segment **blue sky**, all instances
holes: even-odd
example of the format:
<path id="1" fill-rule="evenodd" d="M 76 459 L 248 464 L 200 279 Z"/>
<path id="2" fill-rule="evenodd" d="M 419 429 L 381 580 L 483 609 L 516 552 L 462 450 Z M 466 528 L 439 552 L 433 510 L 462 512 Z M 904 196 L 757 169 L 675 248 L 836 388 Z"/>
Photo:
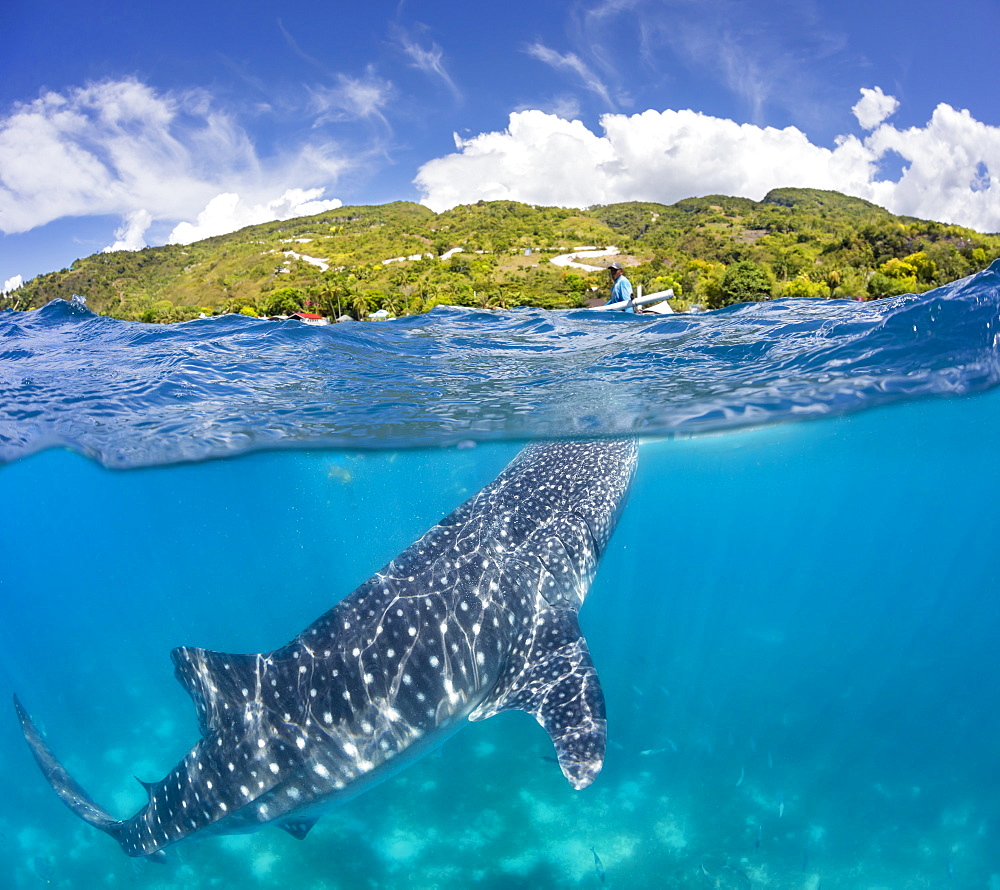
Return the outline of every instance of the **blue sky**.
<path id="1" fill-rule="evenodd" d="M 1000 103 L 996 91 L 995 37 L 1000 31 L 998 0 L 908 0 L 762 0 L 610 0 L 579 3 L 511 0 L 494 6 L 412 0 L 358 3 L 173 2 L 168 4 L 37 0 L 3 5 L 0 17 L 0 283 L 9 286 L 103 249 L 182 242 L 261 221 L 315 212 L 338 205 L 416 199 L 437 210 L 482 198 L 577 206 L 640 199 L 669 203 L 695 194 L 738 194 L 757 199 L 779 185 L 835 188 L 904 213 L 1000 232 Z"/>

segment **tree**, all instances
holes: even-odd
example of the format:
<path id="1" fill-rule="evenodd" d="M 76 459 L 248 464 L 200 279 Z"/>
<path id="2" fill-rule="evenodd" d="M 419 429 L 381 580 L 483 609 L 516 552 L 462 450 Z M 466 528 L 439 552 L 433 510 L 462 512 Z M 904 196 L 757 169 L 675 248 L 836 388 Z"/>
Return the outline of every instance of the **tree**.
<path id="1" fill-rule="evenodd" d="M 684 292 L 690 295 L 693 300 L 708 305 L 712 305 L 718 297 L 725 268 L 722 264 L 696 259 L 690 259 L 685 266 L 682 282 Z"/>
<path id="2" fill-rule="evenodd" d="M 371 307 L 371 303 L 368 293 L 358 291 L 352 295 L 351 306 L 358 319 L 363 319 L 372 311 Z"/>
<path id="3" fill-rule="evenodd" d="M 670 289 L 674 290 L 675 296 L 679 297 L 683 292 L 683 285 L 679 277 L 673 274 L 665 274 L 654 277 L 648 284 L 648 292 L 655 293 Z"/>
<path id="4" fill-rule="evenodd" d="M 909 293 L 913 293 L 916 289 L 916 277 L 898 276 L 888 274 L 884 271 L 876 271 L 869 280 L 867 287 L 869 295 L 875 298 L 894 296 Z"/>
<path id="5" fill-rule="evenodd" d="M 937 270 L 935 262 L 929 258 L 926 252 L 922 250 L 904 257 L 903 262 L 913 268 L 915 276 L 919 282 L 926 284 L 930 283 L 934 280 Z"/>
<path id="6" fill-rule="evenodd" d="M 825 284 L 829 290 L 829 295 L 832 299 L 835 292 L 842 282 L 842 277 L 839 270 L 832 270 L 827 273 L 825 280 Z"/>
<path id="7" fill-rule="evenodd" d="M 291 287 L 281 287 L 272 292 L 265 297 L 263 303 L 263 310 L 266 315 L 290 315 L 301 310 L 305 301 L 305 294 L 299 288 Z"/>
<path id="8" fill-rule="evenodd" d="M 880 265 L 868 283 L 869 294 L 875 297 L 884 297 L 916 292 L 918 289 L 917 268 L 907 261 L 896 258 L 892 258 Z"/>
<path id="9" fill-rule="evenodd" d="M 764 268 L 751 261 L 742 261 L 733 264 L 727 268 L 717 296 L 709 304 L 710 308 L 717 308 L 741 302 L 750 302 L 770 299 L 772 292 L 772 282 Z"/>
<path id="10" fill-rule="evenodd" d="M 800 275 L 785 284 L 781 288 L 781 296 L 788 298 L 799 298 L 808 299 L 823 298 L 828 295 L 828 285 L 813 281 L 806 276 Z"/>

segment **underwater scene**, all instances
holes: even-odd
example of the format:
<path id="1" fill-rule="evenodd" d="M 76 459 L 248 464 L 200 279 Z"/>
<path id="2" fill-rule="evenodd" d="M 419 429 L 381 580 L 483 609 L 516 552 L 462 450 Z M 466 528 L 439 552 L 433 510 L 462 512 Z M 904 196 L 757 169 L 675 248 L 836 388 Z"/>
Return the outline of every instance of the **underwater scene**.
<path id="1" fill-rule="evenodd" d="M 926 294 L 875 301 L 776 301 L 701 314 L 631 319 L 601 313 L 438 309 L 424 317 L 317 329 L 229 316 L 164 327 L 95 317 L 81 304 L 54 303 L 33 313 L 0 313 L 0 505 L 0 682 L 9 697 L 0 730 L 0 886 L 15 888 L 667 888 L 1000 888 L 1000 689 L 998 685 L 1000 489 L 1000 263 L 976 276 Z M 61 803 L 33 759 L 10 698 L 16 695 L 63 766 L 96 805 L 123 821 L 146 806 L 145 784 L 165 777 L 200 739 L 199 712 L 176 676 L 170 650 L 187 645 L 229 653 L 266 653 L 284 645 L 498 477 L 528 444 L 553 439 L 612 440 L 635 436 L 639 444 L 633 481 L 578 618 L 607 704 L 607 747 L 599 776 L 579 791 L 567 783 L 547 731 L 522 710 L 505 711 L 431 743 L 405 769 L 323 814 L 304 840 L 271 826 L 239 835 L 202 832 L 154 857 L 132 857 Z"/>

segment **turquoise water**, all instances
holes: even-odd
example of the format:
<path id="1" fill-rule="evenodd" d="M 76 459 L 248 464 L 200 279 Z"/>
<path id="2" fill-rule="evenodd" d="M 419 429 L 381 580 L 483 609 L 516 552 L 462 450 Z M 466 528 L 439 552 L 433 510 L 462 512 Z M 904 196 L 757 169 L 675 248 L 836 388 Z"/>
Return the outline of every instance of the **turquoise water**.
<path id="1" fill-rule="evenodd" d="M 281 645 L 491 479 L 531 436 L 644 433 L 634 489 L 580 616 L 609 706 L 609 748 L 603 772 L 590 788 L 575 793 L 558 772 L 546 734 L 525 714 L 507 713 L 467 728 L 410 769 L 323 818 L 304 842 L 273 829 L 178 847 L 166 865 L 139 865 L 62 806 L 35 767 L 10 709 L 0 728 L 0 887 L 600 887 L 591 846 L 601 858 L 607 887 L 1000 888 L 1000 692 L 997 685 L 1000 392 L 997 388 L 998 269 L 939 292 L 875 304 L 791 303 L 649 322 L 555 313 L 440 313 L 428 320 L 311 331 L 228 318 L 163 329 L 98 319 L 79 307 L 53 306 L 27 316 L 0 315 L 3 341 L 0 492 L 5 520 L 0 546 L 0 683 L 23 700 L 70 771 L 99 803 L 124 818 L 145 802 L 137 777 L 158 780 L 198 738 L 194 707 L 172 675 L 168 650 L 182 644 L 249 653 Z"/>

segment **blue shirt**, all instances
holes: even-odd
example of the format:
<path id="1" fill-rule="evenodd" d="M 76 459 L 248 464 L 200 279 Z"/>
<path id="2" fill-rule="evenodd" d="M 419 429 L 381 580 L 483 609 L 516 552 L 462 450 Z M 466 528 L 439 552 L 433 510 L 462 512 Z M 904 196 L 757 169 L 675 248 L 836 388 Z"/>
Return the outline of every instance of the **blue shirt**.
<path id="1" fill-rule="evenodd" d="M 632 285 L 626 276 L 622 273 L 613 284 L 608 304 L 631 300 L 633 293 Z M 628 305 L 624 308 L 624 312 L 635 313 L 635 309 L 633 305 Z"/>

